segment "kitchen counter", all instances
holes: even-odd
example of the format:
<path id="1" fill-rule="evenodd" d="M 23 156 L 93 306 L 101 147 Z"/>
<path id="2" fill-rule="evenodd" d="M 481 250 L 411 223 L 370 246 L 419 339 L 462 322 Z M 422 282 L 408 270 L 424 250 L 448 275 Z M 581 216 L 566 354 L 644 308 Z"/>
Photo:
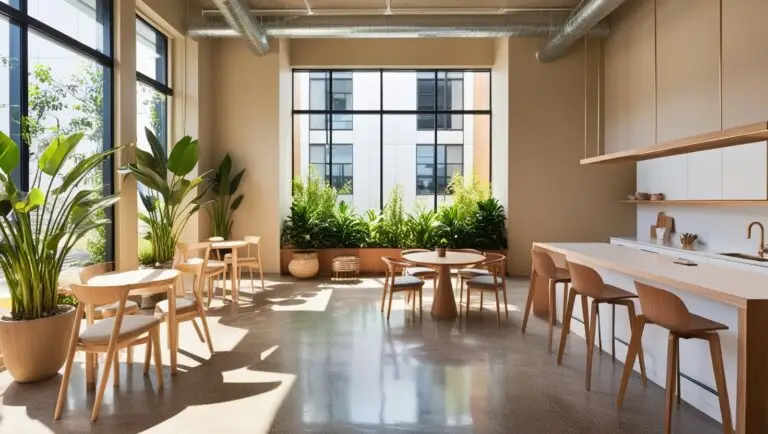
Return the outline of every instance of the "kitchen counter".
<path id="1" fill-rule="evenodd" d="M 768 413 L 765 406 L 768 401 L 768 276 L 758 267 L 735 267 L 706 261 L 694 266 L 677 265 L 675 256 L 656 253 L 635 248 L 605 243 L 538 243 L 533 243 L 533 249 L 547 251 L 560 263 L 565 259 L 595 268 L 605 281 L 635 293 L 634 281 L 638 280 L 670 290 L 680 296 L 692 312 L 727 325 L 729 329 L 721 332 L 726 376 L 737 433 L 768 433 Z M 681 371 L 688 380 L 682 383 L 683 399 L 715 419 L 720 420 L 715 397 L 703 385 L 712 383 L 708 347 L 695 340 L 682 342 Z M 665 387 L 666 331 L 655 326 L 645 330 L 643 342 L 649 379 Z M 548 310 L 547 280 L 533 270 L 530 286 L 535 290 L 536 315 L 540 315 Z M 631 332 L 623 314 L 616 313 L 615 342 L 623 344 L 629 341 Z M 611 320 L 600 323 L 604 348 L 611 346 Z M 616 358 L 623 362 L 626 352 L 625 345 L 616 345 Z M 611 318 L 612 310 L 601 308 L 600 318 Z M 578 323 L 574 322 L 571 329 L 582 335 Z M 629 387 L 641 387 L 634 380 Z M 701 251 L 697 254 L 716 254 L 712 252 Z"/>
<path id="2" fill-rule="evenodd" d="M 633 243 L 639 245 L 668 250 L 668 251 L 686 255 L 692 254 L 720 260 L 768 268 L 768 262 L 763 262 L 746 259 L 737 258 L 723 255 L 725 249 L 713 249 L 705 244 L 696 243 L 692 249 L 684 249 L 677 239 L 663 242 L 649 237 L 611 237 L 611 243 L 620 242 L 624 242 Z M 755 254 L 755 252 L 740 252 L 748 254 Z"/>

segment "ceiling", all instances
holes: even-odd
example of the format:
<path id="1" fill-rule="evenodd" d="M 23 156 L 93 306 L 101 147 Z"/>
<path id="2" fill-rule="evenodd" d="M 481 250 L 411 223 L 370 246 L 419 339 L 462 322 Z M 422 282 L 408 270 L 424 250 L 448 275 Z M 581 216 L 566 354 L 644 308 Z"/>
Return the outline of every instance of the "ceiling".
<path id="1" fill-rule="evenodd" d="M 387 6 L 396 13 L 401 13 L 403 9 L 415 9 L 419 10 L 438 9 L 444 10 L 453 8 L 464 9 L 491 9 L 520 8 L 524 9 L 533 8 L 574 8 L 580 0 L 248 0 L 254 10 L 262 9 L 271 11 L 280 10 L 292 11 L 307 10 L 307 4 L 311 10 L 331 11 L 335 9 L 354 10 L 370 10 L 371 14 L 381 14 L 386 10 Z M 212 0 L 200 0 L 203 9 L 216 9 Z M 419 11 L 423 13 L 429 11 Z"/>

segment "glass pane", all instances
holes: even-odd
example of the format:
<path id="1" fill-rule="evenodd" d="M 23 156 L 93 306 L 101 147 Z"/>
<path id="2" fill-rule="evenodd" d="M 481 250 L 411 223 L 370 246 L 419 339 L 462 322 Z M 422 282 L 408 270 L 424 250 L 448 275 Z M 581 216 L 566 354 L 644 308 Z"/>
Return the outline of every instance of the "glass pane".
<path id="1" fill-rule="evenodd" d="M 382 75 L 383 89 L 383 110 L 417 110 L 417 71 L 384 71 Z"/>
<path id="2" fill-rule="evenodd" d="M 112 145 L 105 142 L 105 119 L 109 119 L 109 107 L 103 106 L 104 96 L 108 91 L 103 67 L 30 31 L 28 48 L 30 73 L 29 80 L 29 119 L 27 133 L 30 148 L 29 177 L 31 183 L 37 171 L 38 157 L 58 130 L 62 135 L 80 131 L 85 134 L 75 151 L 74 156 L 63 169 L 64 173 L 78 161 Z M 103 262 L 105 258 L 106 229 L 93 231 L 72 250 L 66 259 L 65 268 L 82 265 L 89 262 Z M 99 168 L 91 173 L 77 188 L 82 189 L 103 189 L 103 171 Z M 52 180 L 46 175 L 42 175 L 41 185 L 45 188 Z"/>
<path id="3" fill-rule="evenodd" d="M 164 94 L 145 84 L 137 81 L 137 116 L 136 120 L 138 144 L 140 148 L 150 152 L 151 150 L 146 139 L 145 128 L 147 128 L 153 132 L 165 149 L 167 149 L 168 133 L 168 97 Z"/>
<path id="4" fill-rule="evenodd" d="M 446 162 L 450 164 L 451 163 L 461 163 L 463 160 L 463 145 L 450 145 L 446 147 Z"/>
<path id="5" fill-rule="evenodd" d="M 308 108 L 312 110 L 325 110 L 327 98 L 328 98 L 326 86 L 327 82 L 325 79 L 317 79 L 313 78 L 309 80 L 309 104 Z"/>
<path id="6" fill-rule="evenodd" d="M 167 44 L 167 38 L 162 34 L 142 20 L 137 18 L 136 21 L 136 65 L 137 71 L 164 84 L 168 85 L 166 65 L 168 61 Z"/>
<path id="7" fill-rule="evenodd" d="M 109 6 L 110 0 L 28 0 L 28 14 L 33 17 L 74 38 L 80 42 L 105 54 L 110 54 L 109 39 L 110 32 L 109 23 Z"/>
<path id="8" fill-rule="evenodd" d="M 326 145 L 310 145 L 309 149 L 310 155 L 310 163 L 316 163 L 325 164 L 325 153 Z"/>

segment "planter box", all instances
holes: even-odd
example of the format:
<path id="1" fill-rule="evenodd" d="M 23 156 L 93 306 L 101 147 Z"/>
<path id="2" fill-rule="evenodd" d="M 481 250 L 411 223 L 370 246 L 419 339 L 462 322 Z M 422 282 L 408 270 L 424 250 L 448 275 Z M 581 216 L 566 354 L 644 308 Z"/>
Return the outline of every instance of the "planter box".
<path id="1" fill-rule="evenodd" d="M 370 274 L 385 274 L 386 266 L 380 257 L 389 256 L 396 258 L 400 258 L 400 252 L 404 249 L 396 248 L 330 248 L 326 249 L 315 249 L 318 255 L 319 265 L 319 276 L 325 277 L 331 274 L 333 258 L 338 256 L 349 255 L 360 257 L 361 267 L 360 271 L 361 275 Z M 292 257 L 294 249 L 281 249 L 280 260 L 280 269 L 281 275 L 289 275 L 288 265 Z M 499 253 L 506 255 L 507 251 L 504 250 L 500 251 L 490 251 L 488 252 Z"/>

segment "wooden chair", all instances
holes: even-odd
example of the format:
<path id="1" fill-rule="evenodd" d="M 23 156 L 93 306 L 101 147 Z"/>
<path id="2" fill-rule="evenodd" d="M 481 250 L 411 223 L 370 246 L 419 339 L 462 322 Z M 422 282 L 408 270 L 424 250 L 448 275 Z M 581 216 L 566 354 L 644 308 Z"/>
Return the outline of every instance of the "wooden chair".
<path id="1" fill-rule="evenodd" d="M 210 242 L 188 244 L 179 242 L 179 249 L 185 253 L 187 259 L 192 259 L 189 255 L 199 252 L 201 261 L 186 261 L 178 264 L 174 267 L 183 273 L 193 274 L 192 297 L 177 297 L 175 301 L 175 324 L 168 324 L 168 327 L 176 327 L 176 336 L 180 335 L 178 329 L 180 322 L 191 321 L 198 336 L 201 341 L 206 343 L 212 356 L 214 351 L 202 302 L 202 287 L 206 278 L 210 251 Z M 169 303 L 167 299 L 156 304 L 155 310 L 157 315 L 164 321 L 169 321 Z M 202 332 L 195 319 L 200 318 L 203 328 Z"/>
<path id="2" fill-rule="evenodd" d="M 147 355 L 154 346 L 154 361 L 159 390 L 163 388 L 163 379 L 159 329 L 160 319 L 146 315 L 137 315 L 125 316 L 125 310 L 129 288 L 121 286 L 107 287 L 103 286 L 95 287 L 75 284 L 70 288 L 79 301 L 69 344 L 63 379 L 61 383 L 53 420 L 59 419 L 65 402 L 75 353 L 78 349 L 87 353 L 106 353 L 106 360 L 91 416 L 91 420 L 97 419 L 110 371 L 114 367 L 113 379 L 117 386 L 119 374 L 117 363 L 117 353 L 119 349 L 147 343 Z M 95 306 L 107 305 L 115 302 L 119 303 L 115 315 L 104 319 L 80 331 L 81 319 L 86 308 L 92 311 Z M 147 375 L 149 368 L 149 356 L 145 359 L 144 374 Z M 86 370 L 87 381 L 92 383 L 93 371 Z"/>
<path id="3" fill-rule="evenodd" d="M 594 353 L 595 333 L 598 327 L 597 320 L 597 314 L 600 304 L 627 306 L 630 326 L 635 322 L 635 315 L 634 300 L 637 295 L 612 285 L 605 284 L 597 271 L 590 267 L 572 262 L 567 262 L 568 267 L 572 280 L 572 286 L 569 293 L 557 358 L 557 364 L 561 365 L 572 316 L 576 295 L 581 295 L 582 311 L 587 339 L 586 390 L 590 390 L 593 353 Z M 643 385 L 647 384 L 644 360 L 641 358 L 640 366 Z M 587 297 L 592 298 L 591 315 L 588 320 L 588 314 Z M 615 340 L 613 333 L 610 339 Z"/>
<path id="4" fill-rule="evenodd" d="M 213 295 L 215 291 L 214 284 L 214 278 L 221 275 L 224 283 L 226 280 L 226 274 L 227 266 L 225 262 L 220 260 L 209 259 L 210 251 L 210 243 L 201 243 L 193 245 L 207 244 L 209 247 L 209 253 L 204 258 L 198 257 L 191 257 L 186 250 L 186 246 L 192 245 L 178 242 L 177 247 L 180 253 L 180 261 L 174 265 L 190 266 L 194 267 L 201 264 L 205 259 L 206 263 L 203 275 L 204 282 L 208 284 L 208 292 L 207 307 L 210 307 Z M 224 288 L 221 293 L 224 294 Z"/>
<path id="5" fill-rule="evenodd" d="M 508 317 L 508 311 L 506 291 L 506 256 L 495 253 L 486 253 L 486 259 L 481 265 L 491 273 L 488 275 L 483 275 L 475 277 L 466 281 L 467 291 L 467 297 L 466 304 L 467 308 L 466 317 L 469 318 L 470 303 L 472 290 L 480 291 L 481 295 L 480 306 L 480 310 L 482 310 L 483 304 L 483 296 L 484 292 L 492 291 L 495 295 L 496 301 L 497 323 L 500 323 L 499 292 L 502 292 L 505 306 L 505 316 Z"/>
<path id="6" fill-rule="evenodd" d="M 655 324 L 669 330 L 668 343 L 666 389 L 666 407 L 664 419 L 664 434 L 670 434 L 671 427 L 672 400 L 677 386 L 677 402 L 681 402 L 679 360 L 679 339 L 703 339 L 709 342 L 711 356 L 724 433 L 729 434 L 733 432 L 732 421 L 720 341 L 718 331 L 728 329 L 727 325 L 690 313 L 682 300 L 674 294 L 668 291 L 638 282 L 634 282 L 639 295 L 642 312 L 635 319 L 617 399 L 617 408 L 621 408 L 635 360 L 639 352 L 641 368 L 643 366 L 642 335 L 646 324 Z"/>
<path id="7" fill-rule="evenodd" d="M 424 285 L 424 281 L 418 277 L 407 275 L 402 275 L 401 272 L 413 264 L 398 261 L 391 257 L 382 257 L 382 260 L 387 266 L 385 277 L 385 283 L 383 288 L 381 304 L 381 312 L 383 312 L 385 299 L 387 292 L 389 292 L 389 299 L 387 315 L 387 321 L 390 317 L 393 295 L 396 292 L 403 292 L 412 293 L 413 297 L 412 310 L 415 310 L 415 293 L 418 291 L 420 316 L 421 318 L 423 305 L 422 301 L 422 290 Z"/>
<path id="8" fill-rule="evenodd" d="M 435 269 L 421 266 L 414 266 L 412 263 L 407 269 L 406 267 L 403 274 L 417 277 L 424 281 L 429 280 L 433 280 L 433 290 L 436 291 L 436 287 L 439 274 Z M 400 254 L 401 258 L 407 254 L 413 253 L 430 252 L 426 249 L 407 249 L 401 251 Z M 407 293 L 407 301 L 411 302 L 411 293 Z"/>
<path id="9" fill-rule="evenodd" d="M 260 254 L 260 236 L 246 236 L 244 239 L 247 244 L 247 249 L 245 257 L 238 256 L 238 269 L 246 267 L 250 270 L 249 271 L 252 289 L 252 294 L 255 295 L 255 290 L 253 270 L 254 268 L 258 268 L 260 276 L 262 292 L 265 288 L 263 270 Z M 228 266 L 232 266 L 232 258 L 231 254 L 226 254 L 224 261 Z M 236 274 L 238 281 L 240 278 L 240 270 L 233 270 L 231 271 Z M 251 249 L 255 246 L 255 254 Z"/>
<path id="10" fill-rule="evenodd" d="M 459 302 L 460 309 L 463 302 L 463 291 L 464 281 L 469 280 L 475 277 L 490 275 L 490 271 L 480 266 L 470 266 L 462 268 L 456 270 L 457 278 L 456 285 L 459 289 Z M 470 253 L 485 255 L 481 251 L 474 249 L 452 249 L 451 251 Z"/>
<path id="11" fill-rule="evenodd" d="M 548 351 L 552 352 L 553 331 L 556 321 L 556 286 L 559 282 L 564 284 L 563 299 L 563 318 L 565 318 L 565 313 L 567 301 L 569 283 L 571 282 L 571 277 L 567 269 L 558 268 L 549 254 L 544 251 L 531 250 L 532 260 L 535 273 L 548 279 L 549 299 L 549 310 Z M 535 293 L 535 285 L 531 285 L 527 298 L 522 327 L 522 333 L 525 333 Z"/>

